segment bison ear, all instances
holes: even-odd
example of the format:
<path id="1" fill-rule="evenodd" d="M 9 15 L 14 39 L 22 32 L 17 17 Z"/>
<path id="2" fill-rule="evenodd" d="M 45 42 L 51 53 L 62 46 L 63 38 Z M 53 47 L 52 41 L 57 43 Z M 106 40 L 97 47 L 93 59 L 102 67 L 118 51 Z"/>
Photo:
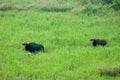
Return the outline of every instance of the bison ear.
<path id="1" fill-rule="evenodd" d="M 89 40 L 91 41 L 95 40 L 93 39 L 93 38 Z"/>
<path id="2" fill-rule="evenodd" d="M 95 41 L 96 39 L 97 38 L 94 38 L 90 39 L 90 41 Z"/>
<path id="3" fill-rule="evenodd" d="M 24 46 L 29 44 L 27 42 L 23 42 L 22 45 L 24 45 Z"/>

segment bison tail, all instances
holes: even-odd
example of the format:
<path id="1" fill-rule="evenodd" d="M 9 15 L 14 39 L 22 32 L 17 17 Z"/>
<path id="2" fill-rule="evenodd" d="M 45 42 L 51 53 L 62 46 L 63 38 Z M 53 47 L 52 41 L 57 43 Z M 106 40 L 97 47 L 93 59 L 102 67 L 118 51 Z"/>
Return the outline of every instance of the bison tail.
<path id="1" fill-rule="evenodd" d="M 44 47 L 42 47 L 43 53 L 44 51 Z"/>

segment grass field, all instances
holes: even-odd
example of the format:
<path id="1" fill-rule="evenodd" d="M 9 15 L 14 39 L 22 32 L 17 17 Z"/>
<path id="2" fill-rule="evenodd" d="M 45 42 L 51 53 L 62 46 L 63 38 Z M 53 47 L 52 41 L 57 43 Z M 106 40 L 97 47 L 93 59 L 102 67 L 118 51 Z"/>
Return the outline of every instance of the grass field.
<path id="1" fill-rule="evenodd" d="M 68 11 L 66 12 L 54 12 L 44 11 L 37 9 L 31 9 L 27 10 L 12 10 L 0 11 L 0 80 L 119 80 L 120 78 L 120 16 L 118 11 L 109 13 L 106 15 L 94 15 L 80 14 L 76 15 Z M 29 55 L 25 50 L 21 43 L 25 41 L 30 42 L 34 42 L 43 44 L 45 48 L 45 52 L 38 52 L 34 55 Z M 107 45 L 104 47 L 101 46 L 93 47 L 90 41 L 91 38 L 98 38 L 107 40 Z M 28 1 L 29 0 L 23 0 L 23 1 L 24 3 Z M 22 1 L 22 0 L 18 0 L 18 1 Z M 30 0 L 31 2 L 34 0 Z"/>

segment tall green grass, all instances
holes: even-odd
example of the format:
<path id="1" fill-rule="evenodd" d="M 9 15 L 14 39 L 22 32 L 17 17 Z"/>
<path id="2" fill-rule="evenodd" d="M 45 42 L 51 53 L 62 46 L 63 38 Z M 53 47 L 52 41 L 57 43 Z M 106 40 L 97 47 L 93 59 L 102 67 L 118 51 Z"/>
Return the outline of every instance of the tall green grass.
<path id="1" fill-rule="evenodd" d="M 64 13 L 60 12 L 46 12 L 35 10 L 31 10 L 27 11 L 4 11 L 6 12 L 1 11 L 0 14 L 0 45 L 1 43 L 0 50 L 0 79 L 3 80 L 30 80 L 28 79 L 37 80 L 41 79 L 44 80 L 51 80 L 55 79 L 66 80 L 77 80 L 81 79 L 86 80 L 107 80 L 105 79 L 114 80 L 119 80 L 119 70 L 120 62 L 119 64 L 120 59 L 119 55 L 120 49 L 119 45 L 120 46 L 119 42 L 120 38 L 119 33 L 120 30 L 119 25 L 119 18 L 120 20 L 119 14 L 115 13 L 112 13 L 105 16 L 100 17 L 98 16 L 88 16 L 83 14 L 79 15 L 75 15 L 67 12 Z M 40 52 L 37 52 L 36 55 L 30 55 L 28 54 L 29 52 L 24 51 L 22 44 L 23 41 L 42 43 L 45 47 L 45 51 L 44 53 Z M 106 39 L 108 44 L 104 47 L 100 46 L 94 48 L 89 40 L 91 39 L 89 38 L 95 38 Z M 114 70 L 118 69 L 116 70 L 118 70 L 117 76 L 112 76 L 108 74 L 114 74 Z M 106 70 L 108 69 L 112 69 L 110 71 Z"/>

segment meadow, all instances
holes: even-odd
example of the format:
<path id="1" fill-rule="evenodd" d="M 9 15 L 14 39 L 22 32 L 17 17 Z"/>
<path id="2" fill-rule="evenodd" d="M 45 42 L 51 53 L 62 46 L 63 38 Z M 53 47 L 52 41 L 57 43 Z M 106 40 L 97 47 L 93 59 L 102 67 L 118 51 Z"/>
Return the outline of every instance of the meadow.
<path id="1" fill-rule="evenodd" d="M 62 6 L 62 9 L 57 7 L 57 10 L 53 11 L 49 11 L 48 6 L 46 7 L 48 8 L 42 6 L 42 8 L 37 5 L 28 8 L 28 6 L 26 3 L 30 3 L 29 4 L 33 3 L 38 0 L 36 0 L 22 0 L 14 0 L 13 3 L 25 3 L 25 7 L 24 5 L 14 8 L 12 7 L 2 8 L 6 6 L 0 6 L 0 63 L 0 80 L 119 80 L 120 78 L 120 18 L 119 11 L 112 11 L 106 14 L 94 15 L 90 15 L 82 13 L 80 14 L 74 14 L 74 10 L 70 11 L 71 7 L 70 2 L 68 4 L 67 3 L 68 7 L 63 9 L 64 6 Z M 25 51 L 21 43 L 25 41 L 30 42 L 34 42 L 43 44 L 45 48 L 45 52 L 37 52 L 34 54 L 30 55 L 29 52 Z M 104 39 L 107 41 L 107 45 L 103 47 L 104 46 L 101 46 L 93 47 L 91 42 L 90 41 L 91 38 L 95 38 Z M 27 9 L 26 6 L 27 5 Z"/>

